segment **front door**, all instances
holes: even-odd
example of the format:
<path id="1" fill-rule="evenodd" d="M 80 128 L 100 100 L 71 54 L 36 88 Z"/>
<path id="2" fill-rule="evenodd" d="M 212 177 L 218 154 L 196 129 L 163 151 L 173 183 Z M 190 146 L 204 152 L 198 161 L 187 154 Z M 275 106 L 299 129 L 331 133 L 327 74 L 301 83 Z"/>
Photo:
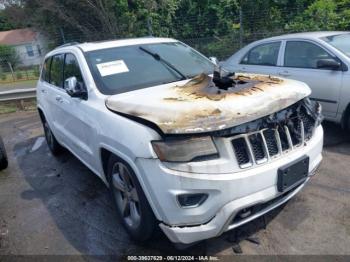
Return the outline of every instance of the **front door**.
<path id="1" fill-rule="evenodd" d="M 72 98 L 65 90 L 67 82 L 63 80 L 63 88 L 57 91 L 56 96 L 58 99 L 59 114 L 58 118 L 60 134 L 64 137 L 66 145 L 71 151 L 77 155 L 89 166 L 93 169 L 95 162 L 98 158 L 94 154 L 94 148 L 93 144 L 95 140 L 96 131 L 95 125 L 96 127 L 93 111 L 86 100 L 81 98 Z M 85 88 L 86 88 L 78 61 L 73 53 L 67 53 L 64 57 L 64 68 L 63 79 L 65 80 L 71 77 L 76 77 L 78 84 Z"/>
<path id="2" fill-rule="evenodd" d="M 322 104 L 323 114 L 327 117 L 332 118 L 336 117 L 339 99 L 343 78 L 343 72 L 340 67 L 338 70 L 333 70 L 325 68 L 319 68 L 317 62 L 322 59 L 333 60 L 339 61 L 339 60 L 317 44 L 306 41 L 287 41 L 286 44 L 284 56 L 284 67 L 280 68 L 279 75 L 283 77 L 298 80 L 307 83 L 312 91 L 311 98 L 318 101 Z"/>

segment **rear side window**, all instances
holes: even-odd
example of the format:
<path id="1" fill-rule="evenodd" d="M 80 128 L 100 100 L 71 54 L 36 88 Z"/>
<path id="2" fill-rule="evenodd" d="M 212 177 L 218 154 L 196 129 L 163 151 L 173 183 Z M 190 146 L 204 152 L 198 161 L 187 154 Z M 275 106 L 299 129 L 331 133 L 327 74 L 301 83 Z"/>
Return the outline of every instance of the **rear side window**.
<path id="1" fill-rule="evenodd" d="M 335 59 L 327 53 L 324 49 L 312 43 L 301 41 L 289 41 L 286 45 L 284 64 L 285 67 L 304 68 L 317 69 L 317 61 L 323 59 Z"/>
<path id="2" fill-rule="evenodd" d="M 65 58 L 64 73 L 64 80 L 65 80 L 71 77 L 76 77 L 77 80 L 80 85 L 83 86 L 84 82 L 83 83 L 83 78 L 81 72 L 78 62 L 76 58 L 73 54 L 66 54 Z M 64 84 L 65 86 L 65 81 Z"/>
<path id="3" fill-rule="evenodd" d="M 272 42 L 274 43 L 269 43 L 260 45 L 256 47 L 255 47 L 248 52 L 241 62 L 241 64 L 253 65 L 270 66 L 276 66 L 277 64 L 278 58 L 281 42 Z"/>
<path id="4" fill-rule="evenodd" d="M 51 63 L 51 57 L 50 57 L 46 59 L 43 65 L 41 77 L 42 80 L 46 82 L 49 82 L 50 65 Z"/>
<path id="5" fill-rule="evenodd" d="M 59 54 L 61 55 L 56 55 L 52 57 L 52 60 L 50 70 L 50 84 L 54 85 L 58 87 L 63 87 L 63 59 L 64 55 L 63 55 Z"/>

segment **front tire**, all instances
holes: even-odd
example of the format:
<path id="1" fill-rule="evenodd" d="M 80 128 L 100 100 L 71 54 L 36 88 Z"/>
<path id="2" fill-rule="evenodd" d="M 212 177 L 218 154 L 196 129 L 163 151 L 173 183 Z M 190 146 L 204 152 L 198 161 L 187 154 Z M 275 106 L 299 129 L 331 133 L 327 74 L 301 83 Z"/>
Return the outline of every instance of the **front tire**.
<path id="1" fill-rule="evenodd" d="M 6 169 L 8 166 L 8 161 L 7 156 L 4 145 L 2 138 L 0 136 L 0 170 Z"/>
<path id="2" fill-rule="evenodd" d="M 108 169 L 108 177 L 111 194 L 119 216 L 125 229 L 134 240 L 143 242 L 151 238 L 155 230 L 156 222 L 153 212 L 133 170 L 125 162 L 113 155 L 109 158 Z"/>
<path id="3" fill-rule="evenodd" d="M 63 148 L 58 142 L 52 132 L 48 123 L 45 118 L 45 121 L 44 119 L 43 124 L 44 132 L 47 144 L 52 154 L 55 156 L 59 155 L 62 152 Z"/>

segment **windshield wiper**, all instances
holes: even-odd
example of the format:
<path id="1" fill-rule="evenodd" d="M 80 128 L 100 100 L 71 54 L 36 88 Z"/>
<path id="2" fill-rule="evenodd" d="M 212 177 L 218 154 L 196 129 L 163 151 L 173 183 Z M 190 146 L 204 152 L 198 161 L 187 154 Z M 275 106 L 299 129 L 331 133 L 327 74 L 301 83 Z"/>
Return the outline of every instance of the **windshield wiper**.
<path id="1" fill-rule="evenodd" d="M 179 80 L 184 80 L 188 78 L 182 73 L 177 68 L 167 61 L 163 59 L 160 55 L 149 50 L 141 46 L 140 45 L 139 49 L 148 54 L 152 56 L 155 60 L 159 61 L 164 64 L 169 68 L 176 72 L 177 74 L 181 76 L 181 79 Z"/>

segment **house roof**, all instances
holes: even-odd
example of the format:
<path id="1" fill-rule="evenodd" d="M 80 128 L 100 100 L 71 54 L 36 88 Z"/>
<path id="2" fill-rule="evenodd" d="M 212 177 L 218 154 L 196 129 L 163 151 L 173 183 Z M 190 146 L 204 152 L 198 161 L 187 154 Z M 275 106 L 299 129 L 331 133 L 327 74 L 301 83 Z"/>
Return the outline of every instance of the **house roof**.
<path id="1" fill-rule="evenodd" d="M 32 42 L 35 40 L 38 33 L 28 28 L 24 28 L 26 29 L 18 29 L 0 32 L 0 44 L 5 45 L 18 45 Z"/>

